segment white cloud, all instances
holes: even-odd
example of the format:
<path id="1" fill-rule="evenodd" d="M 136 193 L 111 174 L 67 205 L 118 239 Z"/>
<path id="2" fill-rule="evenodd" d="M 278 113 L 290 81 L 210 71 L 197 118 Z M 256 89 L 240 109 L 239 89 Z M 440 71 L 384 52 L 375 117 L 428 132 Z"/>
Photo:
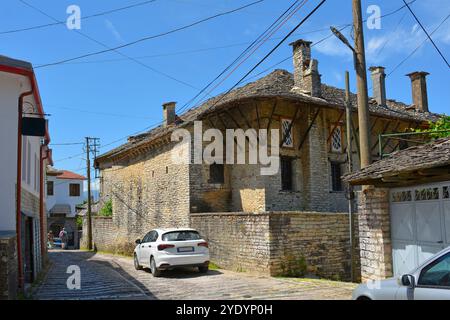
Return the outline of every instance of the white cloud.
<path id="1" fill-rule="evenodd" d="M 105 24 L 107 28 L 112 34 L 118 42 L 125 42 L 125 41 L 119 32 L 115 27 L 113 23 L 108 19 L 105 19 Z"/>
<path id="2" fill-rule="evenodd" d="M 317 42 L 325 37 L 330 34 L 325 33 L 318 36 L 312 40 L 314 46 L 313 49 L 323 54 L 331 56 L 347 58 L 348 59 L 352 59 L 352 54 L 351 50 L 347 47 L 335 37 L 333 36 L 324 41 L 314 45 L 315 42 Z"/>

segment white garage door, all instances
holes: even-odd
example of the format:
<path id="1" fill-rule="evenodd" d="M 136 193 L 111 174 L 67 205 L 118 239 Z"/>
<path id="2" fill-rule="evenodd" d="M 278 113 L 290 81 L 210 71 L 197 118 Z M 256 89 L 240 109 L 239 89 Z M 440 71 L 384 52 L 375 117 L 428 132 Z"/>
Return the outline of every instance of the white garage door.
<path id="1" fill-rule="evenodd" d="M 391 189 L 390 198 L 391 231 L 393 254 L 393 269 L 394 275 L 400 275 L 410 271 L 429 257 L 446 247 L 450 246 L 450 180 L 449 182 L 403 188 Z"/>

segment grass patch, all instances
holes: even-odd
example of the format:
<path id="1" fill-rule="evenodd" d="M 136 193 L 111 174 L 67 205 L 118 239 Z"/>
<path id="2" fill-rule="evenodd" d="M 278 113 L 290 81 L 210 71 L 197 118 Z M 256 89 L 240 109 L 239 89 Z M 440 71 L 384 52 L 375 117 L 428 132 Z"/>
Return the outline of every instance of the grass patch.
<path id="1" fill-rule="evenodd" d="M 209 270 L 217 270 L 221 269 L 220 266 L 219 266 L 216 264 L 212 262 L 210 262 L 209 265 Z"/>

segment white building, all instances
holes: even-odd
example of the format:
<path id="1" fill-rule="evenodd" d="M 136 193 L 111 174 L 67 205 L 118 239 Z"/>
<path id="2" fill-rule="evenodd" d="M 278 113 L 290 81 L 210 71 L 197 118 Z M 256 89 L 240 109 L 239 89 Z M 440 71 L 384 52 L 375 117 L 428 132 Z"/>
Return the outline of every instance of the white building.
<path id="1" fill-rule="evenodd" d="M 46 253 L 46 232 L 45 201 L 43 182 L 45 178 L 45 166 L 51 162 L 51 150 L 47 147 L 50 141 L 38 88 L 32 65 L 27 62 L 0 56 L 0 171 L 0 257 L 0 298 L 15 298 L 18 289 L 23 289 L 26 283 L 31 283 L 40 271 L 42 267 L 42 258 Z"/>
<path id="2" fill-rule="evenodd" d="M 86 178 L 73 172 L 65 170 L 56 170 L 48 166 L 47 171 L 46 194 L 47 207 L 48 229 L 52 231 L 56 238 L 59 234 L 60 230 L 65 227 L 69 237 L 68 248 L 79 248 L 78 228 L 76 222 L 76 206 L 82 204 L 85 199 L 84 194 L 83 185 Z"/>

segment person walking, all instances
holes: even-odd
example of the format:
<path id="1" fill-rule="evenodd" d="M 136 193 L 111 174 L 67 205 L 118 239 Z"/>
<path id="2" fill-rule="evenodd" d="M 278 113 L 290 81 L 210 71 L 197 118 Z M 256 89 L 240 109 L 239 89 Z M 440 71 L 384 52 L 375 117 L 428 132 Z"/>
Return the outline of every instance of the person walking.
<path id="1" fill-rule="evenodd" d="M 67 249 L 68 235 L 66 230 L 64 226 L 59 235 L 59 236 L 61 240 L 61 247 L 63 250 Z"/>
<path id="2" fill-rule="evenodd" d="M 48 233 L 47 238 L 48 240 L 47 245 L 49 249 L 52 249 L 54 246 L 54 236 L 52 231 L 51 229 Z"/>

